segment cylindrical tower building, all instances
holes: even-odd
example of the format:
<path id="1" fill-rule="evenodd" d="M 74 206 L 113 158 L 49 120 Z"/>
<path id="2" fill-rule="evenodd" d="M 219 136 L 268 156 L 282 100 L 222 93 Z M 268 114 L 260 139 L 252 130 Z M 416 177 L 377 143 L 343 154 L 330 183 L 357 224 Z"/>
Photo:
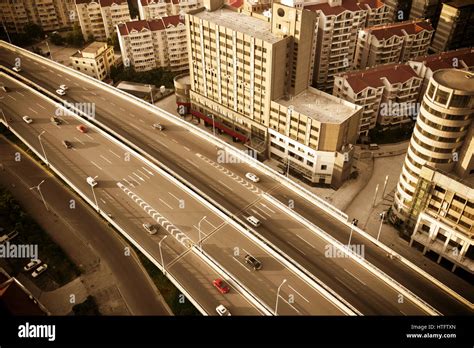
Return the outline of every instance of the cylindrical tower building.
<path id="1" fill-rule="evenodd" d="M 423 99 L 397 187 L 392 213 L 392 219 L 407 223 L 411 216 L 411 204 L 421 170 L 424 164 L 448 172 L 452 172 L 458 160 L 468 131 L 474 116 L 474 74 L 466 71 L 455 69 L 443 69 L 434 72 Z"/>

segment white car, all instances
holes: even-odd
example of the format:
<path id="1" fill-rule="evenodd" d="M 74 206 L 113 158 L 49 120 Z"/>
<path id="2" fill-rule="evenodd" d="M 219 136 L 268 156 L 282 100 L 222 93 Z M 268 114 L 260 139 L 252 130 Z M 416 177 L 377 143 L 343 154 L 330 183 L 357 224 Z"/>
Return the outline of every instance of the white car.
<path id="1" fill-rule="evenodd" d="M 258 227 L 260 226 L 260 220 L 259 220 L 254 216 L 248 216 L 246 219 L 247 221 L 253 225 L 253 226 Z"/>
<path id="2" fill-rule="evenodd" d="M 229 310 L 223 305 L 220 305 L 216 307 L 216 311 L 219 315 L 220 316 L 231 316 L 231 314 Z"/>
<path id="3" fill-rule="evenodd" d="M 93 187 L 94 187 L 98 184 L 96 180 L 92 177 L 88 176 L 86 180 L 89 185 Z"/>
<path id="4" fill-rule="evenodd" d="M 40 264 L 41 264 L 41 260 L 37 259 L 33 259 L 24 267 L 24 271 L 29 271 L 31 270 Z"/>
<path id="5" fill-rule="evenodd" d="M 60 89 L 56 90 L 56 93 L 59 95 L 64 96 L 66 93 L 67 92 L 63 89 Z"/>
<path id="6" fill-rule="evenodd" d="M 142 225 L 147 232 L 151 235 L 153 235 L 157 233 L 157 229 L 156 226 L 149 223 L 145 223 Z"/>
<path id="7" fill-rule="evenodd" d="M 31 124 L 33 121 L 30 117 L 25 115 L 25 116 L 22 117 L 22 118 L 27 124 Z"/>
<path id="8" fill-rule="evenodd" d="M 67 86 L 63 84 L 59 86 L 59 89 L 61 89 L 65 91 L 68 89 L 68 86 Z"/>
<path id="9" fill-rule="evenodd" d="M 15 66 L 11 69 L 16 72 L 20 72 L 21 70 L 22 69 L 18 66 Z"/>
<path id="10" fill-rule="evenodd" d="M 35 278 L 37 277 L 45 271 L 47 270 L 48 266 L 47 264 L 44 264 L 40 266 L 32 273 L 32 277 Z"/>
<path id="11" fill-rule="evenodd" d="M 254 174 L 249 172 L 250 173 L 246 173 L 246 178 L 256 183 L 260 181 L 259 177 Z"/>

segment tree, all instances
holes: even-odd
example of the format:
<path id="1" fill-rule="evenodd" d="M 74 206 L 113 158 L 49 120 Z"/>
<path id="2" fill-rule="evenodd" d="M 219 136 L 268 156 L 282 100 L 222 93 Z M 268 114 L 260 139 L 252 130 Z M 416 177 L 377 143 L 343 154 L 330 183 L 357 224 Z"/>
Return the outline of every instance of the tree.
<path id="1" fill-rule="evenodd" d="M 44 38 L 44 32 L 41 26 L 38 25 L 33 23 L 29 23 L 24 26 L 24 32 L 26 36 L 31 38 L 34 39 L 40 39 Z"/>
<path id="2" fill-rule="evenodd" d="M 55 32 L 51 34 L 50 38 L 51 42 L 55 45 L 62 45 L 64 44 L 64 40 L 62 36 Z"/>

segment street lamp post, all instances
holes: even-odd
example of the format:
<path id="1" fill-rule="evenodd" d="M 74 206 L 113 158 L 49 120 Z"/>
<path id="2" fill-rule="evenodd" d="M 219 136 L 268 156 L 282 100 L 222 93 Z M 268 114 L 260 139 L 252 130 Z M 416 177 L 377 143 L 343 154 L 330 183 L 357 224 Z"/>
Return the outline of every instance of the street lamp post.
<path id="1" fill-rule="evenodd" d="M 154 101 L 153 96 L 152 87 L 153 86 L 149 85 L 148 86 L 150 90 L 150 97 L 152 105 L 154 105 Z"/>
<path id="2" fill-rule="evenodd" d="M 45 207 L 48 212 L 49 210 L 49 209 L 45 201 L 44 196 L 43 196 L 40 188 L 41 184 L 43 184 L 45 180 L 42 180 L 39 184 L 30 188 L 30 190 L 37 189 L 39 193 Z"/>
<path id="3" fill-rule="evenodd" d="M 276 317 L 278 308 L 279 295 L 281 287 L 286 283 L 287 279 L 284 279 L 278 288 L 277 292 L 276 301 L 275 309 L 274 314 Z"/>
<path id="4" fill-rule="evenodd" d="M 380 224 L 377 237 L 377 241 L 378 241 L 380 236 L 383 223 L 385 216 L 385 212 L 382 212 L 380 215 Z"/>
<path id="5" fill-rule="evenodd" d="M 43 153 L 45 160 L 47 165 L 49 166 L 49 164 L 45 151 L 41 138 L 41 136 L 45 133 L 44 129 L 38 136 L 38 139 L 40 143 Z"/>
<path id="6" fill-rule="evenodd" d="M 163 255 L 161 245 L 161 244 L 167 237 L 167 235 L 165 235 L 160 241 L 158 244 L 160 253 L 161 262 L 163 271 L 163 275 L 166 275 L 165 264 L 164 266 Z"/>
<path id="7" fill-rule="evenodd" d="M 214 137 L 216 136 L 215 127 L 215 121 L 214 114 L 211 114 L 212 118 L 213 126 L 213 133 Z"/>
<path id="8" fill-rule="evenodd" d="M 6 125 L 7 127 L 8 125 L 8 123 L 5 115 L 3 109 L 0 109 L 1 112 Z"/>
<path id="9" fill-rule="evenodd" d="M 206 219 L 206 216 L 204 216 L 198 223 L 199 238 L 198 242 L 199 248 L 200 246 L 200 250 L 202 253 L 202 243 L 201 232 L 202 234 L 201 227 L 201 222 Z"/>
<path id="10" fill-rule="evenodd" d="M 45 39 L 47 47 L 50 55 L 50 59 L 53 60 L 52 53 L 48 42 L 48 38 L 46 35 L 46 41 Z"/>

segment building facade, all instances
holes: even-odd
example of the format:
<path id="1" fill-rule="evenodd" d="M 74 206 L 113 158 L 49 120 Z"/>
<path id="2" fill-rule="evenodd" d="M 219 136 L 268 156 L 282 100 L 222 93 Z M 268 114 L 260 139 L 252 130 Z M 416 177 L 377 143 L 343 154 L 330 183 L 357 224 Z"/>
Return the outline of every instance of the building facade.
<path id="1" fill-rule="evenodd" d="M 465 47 L 470 47 L 474 46 L 474 0 L 454 0 L 443 4 L 441 12 L 432 45 L 433 49 L 439 52 Z"/>
<path id="2" fill-rule="evenodd" d="M 77 52 L 69 58 L 73 68 L 79 71 L 97 79 L 102 80 L 111 75 L 110 74 L 111 67 L 115 64 L 113 47 L 108 46 L 106 42 L 93 42 L 82 50 Z"/>
<path id="3" fill-rule="evenodd" d="M 416 117 L 417 111 L 417 103 L 423 79 L 419 77 L 415 71 L 407 64 L 389 64 L 378 67 L 344 74 L 336 76 L 334 86 L 333 95 L 353 103 L 362 107 L 362 112 L 361 119 L 358 131 L 359 135 L 363 135 L 367 136 L 370 130 L 378 124 L 384 128 L 397 126 L 403 123 L 410 122 Z"/>
<path id="4" fill-rule="evenodd" d="M 183 15 L 188 12 L 195 9 L 202 7 L 202 0 L 138 0 L 138 5 L 139 15 L 141 20 L 145 20 L 156 19 L 162 17 L 177 15 Z"/>
<path id="5" fill-rule="evenodd" d="M 414 20 L 422 18 L 430 21 L 434 28 L 436 28 L 441 11 L 442 3 L 448 0 L 412 0 L 409 20 Z"/>
<path id="6" fill-rule="evenodd" d="M 126 22 L 117 26 L 118 37 L 122 56 L 122 60 L 125 66 L 131 66 L 137 71 L 146 71 L 161 67 L 175 71 L 188 70 L 188 64 L 186 27 L 183 20 L 178 16 L 169 16 L 147 21 L 143 20 Z"/>
<path id="7" fill-rule="evenodd" d="M 130 21 L 130 14 L 127 0 L 76 0 L 76 9 L 79 22 L 84 39 L 87 41 L 91 38 L 98 41 L 104 41 L 116 34 L 115 29 L 118 24 Z"/>
<path id="8" fill-rule="evenodd" d="M 313 86 L 324 91 L 332 91 L 334 80 L 334 76 L 351 69 L 353 64 L 353 60 L 357 39 L 358 31 L 369 25 L 377 25 L 387 23 L 389 16 L 389 8 L 381 2 L 377 1 L 367 1 L 346 0 L 342 1 L 330 1 L 311 5 L 308 3 L 304 3 L 304 8 L 317 13 L 317 29 L 316 60 L 313 77 Z"/>
<path id="9" fill-rule="evenodd" d="M 443 258 L 453 263 L 453 271 L 459 266 L 474 274 L 474 180 L 464 181 L 455 176 L 444 173 L 423 165 L 413 199 L 413 208 L 411 213 L 416 220 L 416 224 L 411 237 L 410 246 L 417 243 L 423 245 L 423 253 L 430 251 L 438 253 L 438 264 Z"/>
<path id="10" fill-rule="evenodd" d="M 34 24 L 38 25 L 45 31 L 50 31 L 71 28 L 77 19 L 73 0 L 0 0 L 0 21 L 8 32 L 17 33 L 24 32 L 24 27 L 28 24 Z"/>
<path id="11" fill-rule="evenodd" d="M 354 61 L 354 69 L 362 69 L 379 65 L 384 64 L 405 62 L 416 57 L 426 55 L 429 47 L 434 30 L 429 23 L 423 20 L 409 21 L 379 26 L 370 27 L 359 31 Z"/>
<path id="12" fill-rule="evenodd" d="M 474 116 L 474 74 L 458 69 L 441 69 L 434 72 L 424 96 L 398 184 L 391 216 L 392 220 L 403 222 L 407 229 L 411 229 L 415 224 L 417 216 L 412 211 L 417 208 L 413 204 L 413 199 L 423 166 L 428 166 L 446 173 L 454 173 L 464 181 L 474 176 L 474 169 L 472 123 Z"/>

